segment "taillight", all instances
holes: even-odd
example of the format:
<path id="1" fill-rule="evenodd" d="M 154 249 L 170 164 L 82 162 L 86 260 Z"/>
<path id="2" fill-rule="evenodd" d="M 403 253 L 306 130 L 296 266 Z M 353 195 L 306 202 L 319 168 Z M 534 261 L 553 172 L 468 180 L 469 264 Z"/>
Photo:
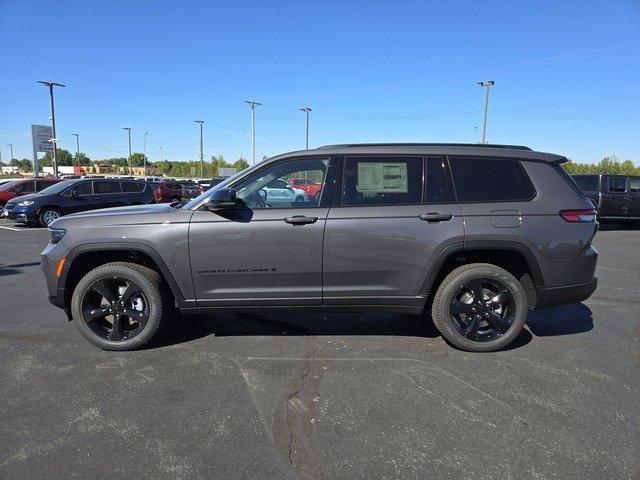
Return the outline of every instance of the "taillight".
<path id="1" fill-rule="evenodd" d="M 568 222 L 594 222 L 596 219 L 597 211 L 592 209 L 585 209 L 583 210 L 563 210 L 559 212 L 563 219 Z"/>
<path id="2" fill-rule="evenodd" d="M 200 194 L 204 193 L 206 190 L 206 188 L 205 187 L 201 185 L 199 188 L 199 190 Z"/>

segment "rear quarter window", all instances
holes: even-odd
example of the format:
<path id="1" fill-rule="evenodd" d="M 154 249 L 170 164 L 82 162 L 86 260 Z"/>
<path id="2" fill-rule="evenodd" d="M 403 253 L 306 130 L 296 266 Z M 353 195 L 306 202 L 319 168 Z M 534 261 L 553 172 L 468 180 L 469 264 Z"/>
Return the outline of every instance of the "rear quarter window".
<path id="1" fill-rule="evenodd" d="M 451 157 L 450 164 L 458 201 L 463 202 L 492 202 L 515 201 L 529 201 L 535 197 L 536 191 L 520 161 L 503 159 L 483 158 Z"/>

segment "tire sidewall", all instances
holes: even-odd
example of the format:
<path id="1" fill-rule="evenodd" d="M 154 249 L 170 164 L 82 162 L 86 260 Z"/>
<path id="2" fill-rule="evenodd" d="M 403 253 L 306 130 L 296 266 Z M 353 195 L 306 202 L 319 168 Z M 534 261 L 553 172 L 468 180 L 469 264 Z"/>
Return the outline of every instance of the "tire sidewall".
<path id="1" fill-rule="evenodd" d="M 58 214 L 58 219 L 62 216 L 60 212 L 57 209 L 53 208 L 44 208 L 40 213 L 38 217 L 39 223 L 42 227 L 48 227 L 48 225 L 44 220 L 44 215 L 48 212 L 54 212 Z"/>
<path id="2" fill-rule="evenodd" d="M 161 322 L 163 312 L 162 295 L 159 289 L 143 275 L 133 269 L 120 266 L 101 266 L 91 271 L 82 278 L 76 287 L 72 296 L 71 307 L 72 316 L 81 334 L 91 343 L 106 350 L 130 350 L 142 347 L 149 342 L 156 332 Z M 84 320 L 82 314 L 82 299 L 92 285 L 100 279 L 114 277 L 121 277 L 134 282 L 142 289 L 147 299 L 149 311 L 149 319 L 141 332 L 133 338 L 125 341 L 111 341 L 100 337 L 91 330 Z"/>
<path id="3" fill-rule="evenodd" d="M 434 305 L 433 313 L 441 317 L 436 324 L 445 338 L 456 346 L 464 350 L 481 352 L 494 351 L 503 348 L 513 341 L 519 334 L 524 326 L 528 311 L 526 295 L 523 288 L 515 277 L 501 268 L 490 265 L 481 265 L 459 273 L 457 268 L 444 281 L 436 297 L 439 301 L 439 306 Z M 449 309 L 452 298 L 463 284 L 478 278 L 495 279 L 505 284 L 513 296 L 516 310 L 512 325 L 506 333 L 497 339 L 486 342 L 479 342 L 470 340 L 462 336 L 452 323 Z"/>

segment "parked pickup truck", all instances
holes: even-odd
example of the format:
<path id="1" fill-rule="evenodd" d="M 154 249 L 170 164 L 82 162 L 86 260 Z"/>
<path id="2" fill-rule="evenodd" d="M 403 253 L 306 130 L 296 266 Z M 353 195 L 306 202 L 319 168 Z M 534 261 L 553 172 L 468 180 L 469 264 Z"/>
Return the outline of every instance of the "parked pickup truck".
<path id="1" fill-rule="evenodd" d="M 640 176 L 636 176 L 609 174 L 583 174 L 572 176 L 584 194 L 593 202 L 597 209 L 599 220 L 627 220 L 640 221 Z"/>

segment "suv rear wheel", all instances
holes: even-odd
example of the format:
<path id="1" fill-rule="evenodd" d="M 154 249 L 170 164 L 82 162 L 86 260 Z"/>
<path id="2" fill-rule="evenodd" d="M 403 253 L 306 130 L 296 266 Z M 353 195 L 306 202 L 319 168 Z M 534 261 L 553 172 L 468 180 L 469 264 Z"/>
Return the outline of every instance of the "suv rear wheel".
<path id="1" fill-rule="evenodd" d="M 504 347 L 513 341 L 523 328 L 528 308 L 526 295 L 522 286 L 515 277 L 505 270 L 494 265 L 482 263 L 476 263 L 462 266 L 452 271 L 441 283 L 434 297 L 432 308 L 432 316 L 434 323 L 446 340 L 463 350 L 479 352 L 493 351 Z"/>
<path id="2" fill-rule="evenodd" d="M 81 334 L 89 341 L 95 345 L 106 350 L 132 350 L 146 345 L 157 335 L 170 309 L 165 295 L 160 277 L 157 272 L 141 265 L 124 262 L 114 262 L 102 265 L 92 270 L 81 279 L 73 294 L 71 304 L 72 316 Z"/>

